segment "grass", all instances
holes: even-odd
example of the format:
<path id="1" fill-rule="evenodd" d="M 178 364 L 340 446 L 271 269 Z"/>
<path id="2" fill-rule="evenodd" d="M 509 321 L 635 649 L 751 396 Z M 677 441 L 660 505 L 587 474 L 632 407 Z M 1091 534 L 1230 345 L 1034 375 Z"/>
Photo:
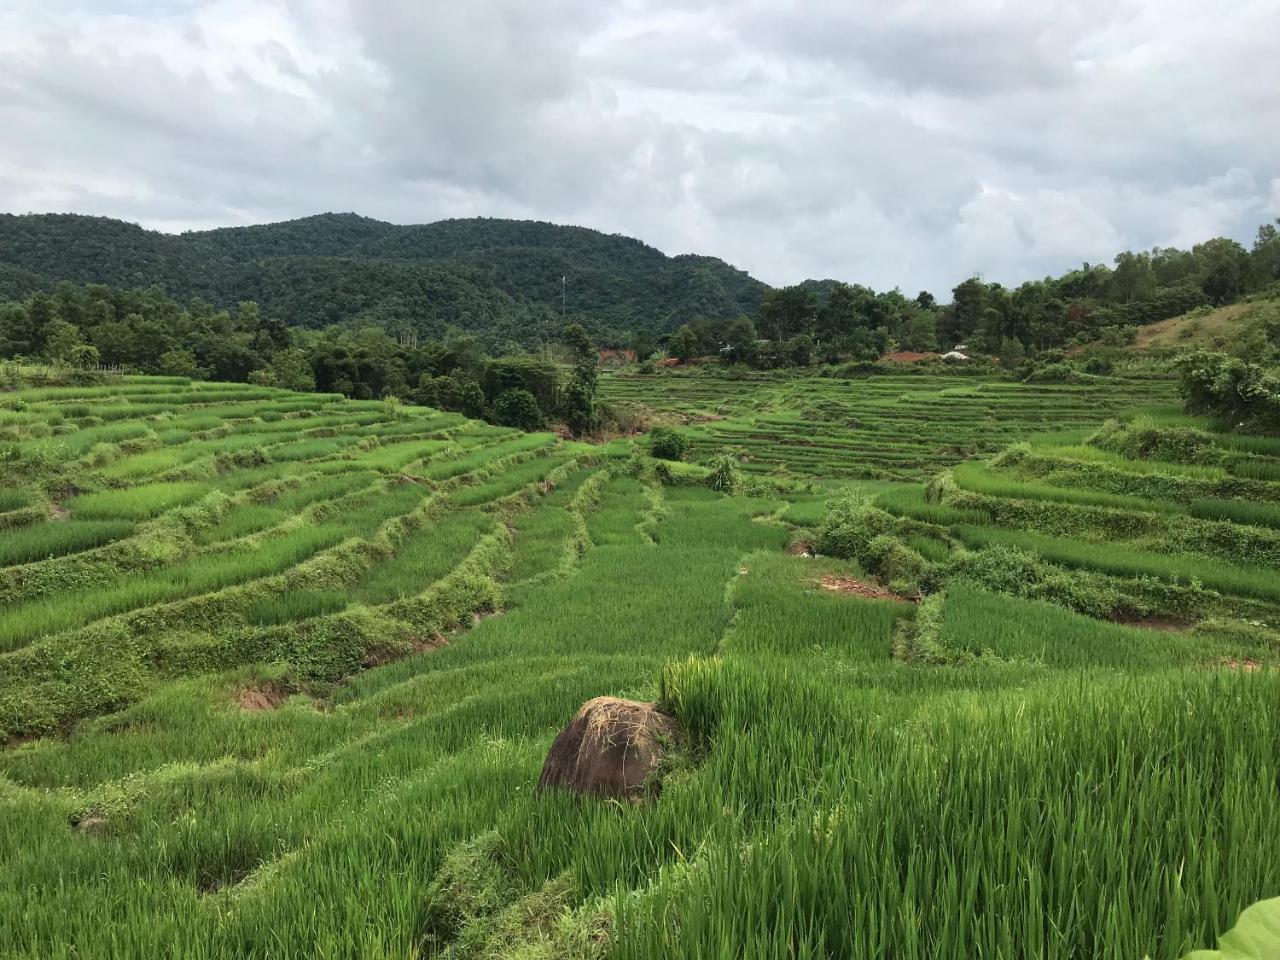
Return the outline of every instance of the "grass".
<path id="1" fill-rule="evenodd" d="M 157 516 L 177 506 L 192 503 L 210 490 L 206 484 L 191 482 L 159 482 L 123 489 L 111 489 L 81 494 L 70 499 L 66 505 L 75 518 L 87 520 L 141 520 Z"/>
<path id="2" fill-rule="evenodd" d="M 93 548 L 127 536 L 135 529 L 130 521 L 105 521 L 66 520 L 62 521 L 48 521 L 4 532 L 0 540 L 0 566 L 25 563 L 64 555 Z"/>
<path id="3" fill-rule="evenodd" d="M 952 473 L 958 485 L 964 489 L 993 497 L 1040 500 L 1090 506 L 1098 506 L 1136 511 L 1180 512 L 1180 507 L 1174 503 L 1086 489 L 1065 488 L 1000 474 L 978 463 L 971 462 L 958 465 Z"/>
<path id="4" fill-rule="evenodd" d="M 1226 521 L 1242 524 L 1280 529 L 1280 505 L 1256 503 L 1245 500 L 1202 499 L 1192 502 L 1188 511 L 1192 516 L 1204 519 Z"/>
<path id="5" fill-rule="evenodd" d="M 0 531 L 0 557 L 54 558 L 35 567 L 1 567 L 0 698 L 0 954 L 6 958 L 457 957 L 689 958 L 1178 957 L 1229 927 L 1243 906 L 1280 890 L 1280 673 L 1273 671 L 1280 600 L 1270 569 L 993 528 L 987 513 L 925 501 L 922 482 L 941 468 L 986 497 L 1108 507 L 1120 514 L 1173 508 L 1086 487 L 1021 480 L 967 458 L 1054 429 L 1053 450 L 1079 443 L 1107 415 L 1173 399 L 1172 385 L 1109 380 L 1076 388 L 924 375 L 849 380 L 762 375 L 740 380 L 678 375 L 602 378 L 606 398 L 639 400 L 665 417 L 722 416 L 688 425 L 694 461 L 665 488 L 624 437 L 596 448 L 469 423 L 425 409 L 167 380 L 31 392 L 12 429 L 65 430 L 15 441 L 52 452 L 28 502 L 67 502 L 74 517 Z M 946 579 L 957 535 L 965 544 L 1015 543 L 1102 579 L 1195 577 L 1241 596 L 1192 630 L 1155 630 L 1112 623 Z M 664 769 L 661 796 L 633 806 L 534 792 L 549 743 L 584 701 L 604 694 L 661 702 L 688 734 Z M 901 537 L 937 594 L 919 604 L 865 598 L 827 586 L 877 578 L 849 562 L 784 554 L 795 527 L 814 528 L 845 485 L 876 498 L 879 546 Z M 731 497 L 704 488 L 700 462 L 732 444 L 748 457 L 744 488 Z M 1191 514 L 1267 529 L 1275 506 L 1222 498 L 1191 503 Z M 933 635 L 946 664 L 901 661 L 904 640 Z M 271 459 L 242 467 L 219 456 L 258 446 Z M 245 710 L 246 690 L 268 693 L 278 709 Z M 1113 457 L 1116 468 L 1203 478 Z M 88 553 L 91 529 L 126 542 Z"/>
<path id="6" fill-rule="evenodd" d="M 1155 577 L 1169 582 L 1188 584 L 1196 580 L 1207 587 L 1235 595 L 1280 601 L 1280 581 L 1271 569 L 1228 564 L 1206 557 L 1159 553 L 1129 548 L 1113 543 L 1096 543 L 1056 537 L 1025 531 L 967 525 L 954 527 L 956 533 L 969 545 L 980 548 L 994 544 L 1006 544 L 1034 551 L 1050 561 L 1072 567 L 1094 570 L 1121 577 Z"/>

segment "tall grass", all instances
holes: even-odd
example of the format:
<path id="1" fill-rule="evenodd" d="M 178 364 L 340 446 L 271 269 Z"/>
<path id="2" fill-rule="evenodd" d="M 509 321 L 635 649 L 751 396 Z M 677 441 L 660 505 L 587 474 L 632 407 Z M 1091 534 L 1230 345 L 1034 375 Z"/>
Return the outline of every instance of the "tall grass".
<path id="1" fill-rule="evenodd" d="M 157 516 L 177 506 L 192 503 L 210 490 L 206 484 L 191 482 L 160 482 L 122 489 L 111 489 L 78 495 L 66 503 L 75 518 L 89 520 L 121 519 L 137 521 Z"/>
<path id="2" fill-rule="evenodd" d="M 1003 475 L 977 463 L 962 463 L 955 467 L 952 473 L 958 485 L 964 489 L 994 497 L 1041 500 L 1092 506 L 1099 506 L 1137 511 L 1181 512 L 1180 506 L 1174 503 L 1086 489 L 1061 487 Z"/>
<path id="3" fill-rule="evenodd" d="M 1280 580 L 1271 569 L 1229 564 L 1207 557 L 1166 554 L 1130 548 L 1113 543 L 1097 543 L 1055 537 L 1024 531 L 966 525 L 954 527 L 954 532 L 969 545 L 980 547 L 996 544 L 1008 544 L 1034 551 L 1050 561 L 1068 566 L 1100 571 L 1122 577 L 1150 576 L 1173 582 L 1186 583 L 1197 581 L 1208 587 L 1233 595 L 1280 601 Z"/>
<path id="4" fill-rule="evenodd" d="M 1188 509 L 1191 516 L 1210 520 L 1229 521 L 1242 524 L 1275 528 L 1280 528 L 1280 505 L 1259 503 L 1243 500 L 1202 499 L 1193 502 Z"/>
<path id="5" fill-rule="evenodd" d="M 32 562 L 93 548 L 127 536 L 134 530 L 130 521 L 98 521 L 66 520 L 62 521 L 48 521 L 13 530 L 4 530 L 0 536 L 0 566 Z"/>
<path id="6" fill-rule="evenodd" d="M 207 487 L 237 492 L 229 513 L 165 544 L 164 564 L 141 572 L 107 571 L 54 599 L 0 609 L 0 733 L 76 729 L 0 750 L 0 953 L 15 960 L 135 957 L 482 957 L 741 958 L 1178 957 L 1227 928 L 1244 905 L 1280 890 L 1280 673 L 1215 667 L 1271 658 L 1266 628 L 1235 623 L 1173 633 L 1124 627 L 950 583 L 941 609 L 940 642 L 970 656 L 963 667 L 895 662 L 894 642 L 920 625 L 928 609 L 829 591 L 822 579 L 865 577 L 848 563 L 783 555 L 788 523 L 810 516 L 823 497 L 769 477 L 735 497 L 692 486 L 655 487 L 624 437 L 607 447 L 606 467 L 570 471 L 557 488 L 493 512 L 492 502 L 532 486 L 581 447 L 482 427 L 459 431 L 445 447 L 421 438 L 439 415 L 248 388 L 189 390 L 179 381 L 145 397 L 189 411 L 223 409 L 233 439 L 278 422 L 281 437 L 321 421 L 335 436 L 287 439 L 292 452 L 349 449 L 388 423 L 404 441 L 360 450 L 353 460 L 281 461 L 213 477 Z M 664 409 L 723 410 L 740 438 L 785 420 L 751 445 L 803 477 L 879 469 L 900 454 L 898 477 L 964 457 L 947 446 L 1080 422 L 1173 389 L 1111 383 L 1059 389 L 905 374 L 860 381 L 755 376 L 741 382 L 688 375 L 602 381 Z M 533 791 L 549 743 L 584 701 L 603 694 L 661 701 L 688 734 L 664 767 L 662 794 L 634 806 Z M 1126 575 L 1271 578 L 1271 572 L 1117 546 L 1041 538 L 1018 542 Z M 893 512 L 955 527 L 974 545 L 993 535 L 984 513 L 925 503 L 919 484 L 869 487 Z M 844 436 L 830 449 L 802 448 L 809 408 Z M 296 694 L 274 711 L 241 708 L 249 690 Z M 903 523 L 920 552 L 942 561 L 949 545 Z M 236 584 L 234 616 L 201 618 L 221 601 L 204 595 Z M 101 407 L 111 391 L 51 395 L 47 402 Z M 159 605 L 187 596 L 196 615 L 177 623 Z M 386 534 L 410 511 L 421 523 L 402 537 Z M 77 634 L 75 628 L 125 610 L 135 615 Z M 153 482 L 166 460 L 156 456 L 136 479 Z M 400 619 L 412 597 L 423 626 Z"/>

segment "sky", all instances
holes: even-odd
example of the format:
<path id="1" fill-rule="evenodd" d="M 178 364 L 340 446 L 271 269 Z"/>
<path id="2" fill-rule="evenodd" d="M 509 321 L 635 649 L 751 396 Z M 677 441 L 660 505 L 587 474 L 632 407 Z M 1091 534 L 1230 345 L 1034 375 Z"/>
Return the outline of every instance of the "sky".
<path id="1" fill-rule="evenodd" d="M 1186 246 L 1222 234 L 1249 244 L 1259 224 L 1280 216 L 1280 0 L 932 0 L 618 0 L 3 0 L 0 4 L 0 211 L 97 213 L 172 232 L 348 211 L 403 224 L 470 216 L 514 217 L 577 224 L 638 237 L 665 252 L 716 255 L 776 286 L 821 277 L 943 295 L 968 275 L 1013 284 L 1151 246 Z"/>

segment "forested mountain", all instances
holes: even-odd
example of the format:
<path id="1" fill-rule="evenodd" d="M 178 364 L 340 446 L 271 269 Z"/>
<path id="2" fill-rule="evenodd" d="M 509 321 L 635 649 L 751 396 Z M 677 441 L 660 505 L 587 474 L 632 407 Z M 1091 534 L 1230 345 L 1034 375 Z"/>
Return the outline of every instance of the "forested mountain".
<path id="1" fill-rule="evenodd" d="M 758 311 L 767 286 L 713 257 L 667 255 L 635 239 L 549 223 L 480 218 L 404 227 L 350 214 L 326 214 L 282 223 L 168 235 L 104 217 L 53 215 L 0 216 L 0 297 L 21 298 L 65 280 L 125 287 L 159 286 L 166 294 L 184 301 L 196 296 L 224 308 L 250 298 L 258 301 L 263 311 L 292 325 L 312 327 L 372 319 L 394 331 L 409 329 L 426 336 L 439 336 L 451 327 L 473 332 L 495 346 L 510 341 L 528 346 L 555 334 L 566 319 L 581 321 L 601 339 L 624 342 L 636 331 L 660 334 L 694 317 L 730 318 Z"/>

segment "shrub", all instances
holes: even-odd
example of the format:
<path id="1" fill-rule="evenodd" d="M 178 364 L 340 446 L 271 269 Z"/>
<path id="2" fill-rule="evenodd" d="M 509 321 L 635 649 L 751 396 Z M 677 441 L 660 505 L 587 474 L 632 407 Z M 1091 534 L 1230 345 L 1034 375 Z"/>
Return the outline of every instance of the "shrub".
<path id="1" fill-rule="evenodd" d="M 1280 371 L 1219 353 L 1199 351 L 1178 359 L 1180 389 L 1189 412 L 1221 416 L 1236 424 L 1270 432 L 1280 430 Z"/>
<path id="2" fill-rule="evenodd" d="M 710 470 L 705 481 L 707 486 L 722 493 L 733 494 L 738 488 L 741 482 L 741 477 L 737 462 L 730 454 L 720 454 L 712 459 L 709 464 Z"/>
<path id="3" fill-rule="evenodd" d="M 543 424 L 542 414 L 532 393 L 522 388 L 512 388 L 501 393 L 494 402 L 493 411 L 493 418 L 496 423 L 528 431 L 538 430 Z"/>
<path id="4" fill-rule="evenodd" d="M 1158 460 L 1189 464 L 1215 464 L 1222 461 L 1223 453 L 1212 435 L 1204 431 L 1189 427 L 1159 426 L 1149 418 L 1143 417 L 1128 424 L 1109 419 L 1088 441 L 1095 446 L 1136 459 Z"/>
<path id="5" fill-rule="evenodd" d="M 665 427 L 655 427 L 650 434 L 650 447 L 651 453 L 654 457 L 665 460 L 678 461 L 682 459 L 687 447 L 687 439 L 683 434 L 673 429 Z"/>

